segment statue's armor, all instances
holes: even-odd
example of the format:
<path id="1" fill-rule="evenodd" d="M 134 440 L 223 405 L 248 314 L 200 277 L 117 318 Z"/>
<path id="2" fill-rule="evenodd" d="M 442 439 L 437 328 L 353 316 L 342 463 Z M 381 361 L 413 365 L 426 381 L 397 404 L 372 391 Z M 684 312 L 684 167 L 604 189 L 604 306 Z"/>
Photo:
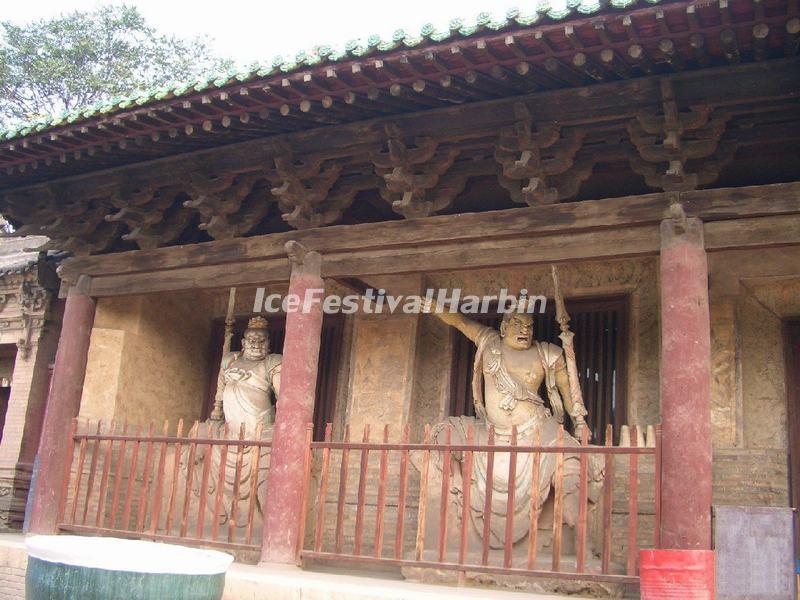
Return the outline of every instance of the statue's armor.
<path id="1" fill-rule="evenodd" d="M 555 383 L 555 374 L 558 362 L 562 355 L 561 347 L 545 342 L 533 342 L 545 373 L 545 383 L 552 412 L 548 409 L 535 388 L 530 384 L 509 373 L 504 363 L 502 345 L 502 338 L 499 332 L 486 326 L 478 335 L 476 340 L 477 350 L 473 366 L 472 390 L 477 416 L 485 418 L 484 387 L 484 379 L 492 384 L 497 391 L 507 400 L 512 400 L 516 403 L 529 402 L 542 409 L 534 413 L 534 418 L 528 423 L 518 425 L 518 432 L 532 427 L 538 419 L 550 418 L 553 413 L 559 423 L 563 422 L 563 403 Z"/>
<path id="2" fill-rule="evenodd" d="M 241 357 L 241 352 L 233 352 L 224 357 L 221 365 L 223 389 L 223 413 L 230 430 L 237 432 L 243 422 L 247 430 L 252 433 L 258 424 L 268 425 L 274 422 L 274 406 L 275 390 L 272 382 L 274 374 L 280 369 L 282 358 L 281 354 L 268 354 L 265 359 L 249 369 L 240 368 L 236 364 Z"/>

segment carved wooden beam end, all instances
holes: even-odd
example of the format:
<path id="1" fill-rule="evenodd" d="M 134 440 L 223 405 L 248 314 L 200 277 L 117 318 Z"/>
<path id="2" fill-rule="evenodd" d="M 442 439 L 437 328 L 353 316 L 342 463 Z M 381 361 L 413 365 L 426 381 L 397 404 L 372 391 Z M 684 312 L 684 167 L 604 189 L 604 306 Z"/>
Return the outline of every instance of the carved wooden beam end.
<path id="1" fill-rule="evenodd" d="M 662 102 L 662 112 L 641 113 L 628 123 L 627 132 L 636 152 L 629 160 L 632 169 L 644 177 L 650 187 L 667 191 L 689 191 L 712 182 L 718 177 L 721 169 L 733 159 L 736 147 L 732 141 L 722 141 L 731 115 L 726 110 L 713 110 L 707 106 L 693 106 L 683 111 L 676 102 L 672 81 L 664 77 L 660 82 Z"/>
<path id="2" fill-rule="evenodd" d="M 436 189 L 441 177 L 452 167 L 460 152 L 459 148 L 452 146 L 443 146 L 440 141 L 427 137 L 418 137 L 408 140 L 395 124 L 386 124 L 385 129 L 387 137 L 386 145 L 387 150 L 379 153 L 371 159 L 376 173 L 382 180 L 379 190 L 380 196 L 391 205 L 393 211 L 407 218 L 427 217 L 447 207 L 463 189 L 463 184 L 441 186 L 441 189 Z"/>
<path id="3" fill-rule="evenodd" d="M 528 108 L 522 103 L 515 103 L 514 110 L 517 121 L 513 127 L 501 133 L 494 150 L 494 157 L 500 168 L 498 179 L 501 186 L 509 192 L 514 202 L 531 206 L 553 203 L 570 198 L 578 192 L 580 185 L 591 173 L 595 161 L 584 160 L 577 164 L 576 156 L 583 146 L 585 131 L 575 128 L 563 130 L 557 123 L 551 122 L 535 124 Z"/>
<path id="4" fill-rule="evenodd" d="M 289 240 L 284 247 L 293 269 L 300 269 L 307 271 L 319 273 L 322 258 L 321 254 L 308 248 L 301 243 L 295 240 Z"/>

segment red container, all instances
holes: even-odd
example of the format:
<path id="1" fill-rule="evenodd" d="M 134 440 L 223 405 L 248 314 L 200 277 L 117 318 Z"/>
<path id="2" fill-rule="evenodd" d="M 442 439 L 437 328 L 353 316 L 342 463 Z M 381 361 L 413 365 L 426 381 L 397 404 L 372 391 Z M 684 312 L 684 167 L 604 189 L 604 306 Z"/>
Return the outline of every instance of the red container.
<path id="1" fill-rule="evenodd" d="M 714 552 L 709 550 L 641 550 L 640 555 L 640 574 L 641 600 L 713 600 L 715 596 L 715 574 Z"/>

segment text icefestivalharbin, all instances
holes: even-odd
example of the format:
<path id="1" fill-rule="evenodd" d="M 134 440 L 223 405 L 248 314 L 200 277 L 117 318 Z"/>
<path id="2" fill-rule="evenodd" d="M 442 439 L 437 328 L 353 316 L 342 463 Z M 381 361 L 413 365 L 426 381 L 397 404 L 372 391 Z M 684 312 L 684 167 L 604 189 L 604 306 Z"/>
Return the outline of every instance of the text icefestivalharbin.
<path id="1" fill-rule="evenodd" d="M 418 314 L 427 311 L 425 307 L 431 307 L 432 312 L 444 312 L 470 314 L 479 314 L 487 312 L 496 305 L 498 312 L 503 314 L 511 312 L 534 314 L 545 314 L 547 299 L 544 295 L 529 296 L 527 289 L 521 289 L 519 295 L 510 294 L 506 288 L 501 289 L 498 294 L 480 296 L 462 293 L 461 289 L 427 289 L 424 295 L 397 295 L 387 294 L 386 290 L 369 288 L 363 294 L 339 295 L 334 294 L 326 295 L 323 288 L 306 289 L 305 295 L 268 293 L 265 288 L 257 288 L 253 306 L 253 313 L 301 312 L 305 314 L 320 304 L 325 314 L 353 314 L 359 312 L 370 314 L 391 313 Z M 525 301 L 519 302 L 522 297 Z"/>

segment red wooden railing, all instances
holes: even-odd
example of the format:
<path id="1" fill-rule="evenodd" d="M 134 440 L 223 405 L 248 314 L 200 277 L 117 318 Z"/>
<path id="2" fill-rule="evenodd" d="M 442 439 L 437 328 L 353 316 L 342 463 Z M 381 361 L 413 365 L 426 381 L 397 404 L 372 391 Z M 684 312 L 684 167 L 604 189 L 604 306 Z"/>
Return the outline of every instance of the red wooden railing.
<path id="1" fill-rule="evenodd" d="M 510 445 L 501 445 L 490 428 L 486 444 L 474 444 L 475 430 L 467 428 L 465 444 L 454 444 L 448 427 L 434 444 L 431 427 L 426 425 L 421 443 L 412 442 L 408 425 L 394 438 L 388 426 L 383 428 L 379 441 L 371 441 L 369 425 L 364 428 L 360 442 L 351 441 L 348 426 L 343 441 L 333 441 L 329 423 L 322 442 L 312 441 L 312 425 L 307 426 L 303 493 L 298 558 L 454 570 L 460 572 L 508 574 L 631 583 L 637 582 L 637 558 L 640 547 L 659 547 L 661 434 L 658 426 L 645 446 L 637 446 L 637 431 L 630 429 L 631 446 L 612 446 L 613 430 L 607 429 L 605 446 L 590 446 L 585 436 L 580 447 L 564 445 L 564 430 L 560 429 L 554 446 L 542 445 L 535 433 L 532 445 L 520 444 L 514 431 Z M 78 420 L 72 422 L 59 506 L 60 531 L 169 541 L 257 552 L 262 536 L 259 504 L 266 478 L 264 450 L 272 445 L 257 431 L 251 440 L 243 429 L 234 437 L 217 426 L 195 423 L 186 435 L 180 421 L 174 434 L 166 421 L 158 434 L 153 423 L 148 428 L 82 423 L 79 432 Z M 469 523 L 472 488 L 466 485 L 459 508 L 445 502 L 429 507 L 433 493 L 446 499 L 452 474 L 451 456 L 460 455 L 463 480 L 470 481 L 479 452 L 486 455 L 485 476 L 488 481 L 505 474 L 509 480 L 530 475 L 531 490 L 539 489 L 541 454 L 555 454 L 556 469 L 553 481 L 551 542 L 546 557 L 537 540 L 542 507 L 533 502 L 525 518 L 529 535 L 514 546 L 512 536 L 516 502 L 513 491 L 507 495 L 502 549 L 492 549 L 488 542 L 491 526 L 492 486 L 486 486 L 483 529 L 477 544 L 465 526 L 448 534 L 448 512 L 459 509 L 460 523 Z M 574 533 L 564 529 L 562 514 L 566 457 L 578 457 L 578 515 Z M 589 462 L 592 455 L 599 455 L 606 469 L 592 531 L 597 556 L 588 551 Z M 645 483 L 645 505 L 654 491 L 651 515 L 654 531 L 651 543 L 644 544 L 640 530 L 640 477 L 652 474 L 654 481 Z M 519 470 L 519 454 L 534 454 L 529 474 Z M 433 489 L 434 460 L 441 458 L 441 488 Z M 507 473 L 500 473 L 496 455 L 507 457 Z M 222 523 L 222 515 L 240 515 L 239 521 Z M 574 540 L 574 553 L 563 549 Z M 438 529 L 429 526 L 436 518 Z"/>
<path id="2" fill-rule="evenodd" d="M 153 422 L 144 433 L 141 426 L 91 424 L 83 423 L 80 432 L 78 419 L 72 421 L 60 497 L 58 526 L 61 531 L 181 542 L 195 545 L 223 547 L 234 550 L 259 550 L 261 541 L 260 520 L 257 511 L 269 460 L 264 451 L 272 445 L 270 440 L 261 439 L 261 430 L 254 432 L 254 439 L 247 439 L 248 434 L 243 427 L 236 437 L 229 437 L 228 428 L 209 423 L 195 423 L 185 436 L 183 420 L 178 422 L 175 434 L 171 435 L 170 423 L 166 420 L 158 434 Z M 242 479 L 249 488 L 241 490 Z"/>
<path id="3" fill-rule="evenodd" d="M 474 444 L 474 429 L 467 429 L 466 444 L 452 444 L 451 429 L 446 429 L 443 443 L 432 443 L 430 426 L 426 426 L 422 443 L 411 443 L 409 428 L 405 426 L 397 442 L 392 442 L 388 426 L 384 427 L 380 442 L 370 442 L 370 427 L 365 425 L 361 442 L 352 441 L 347 427 L 342 442 L 333 441 L 329 424 L 323 442 L 313 442 L 307 434 L 305 508 L 300 520 L 303 534 L 307 521 L 314 533 L 298 541 L 298 560 L 329 560 L 354 563 L 380 563 L 399 566 L 514 575 L 541 576 L 626 583 L 638 582 L 637 561 L 639 546 L 639 499 L 640 457 L 651 456 L 654 469 L 653 535 L 651 548 L 660 545 L 661 432 L 658 426 L 646 445 L 637 447 L 637 430 L 631 427 L 631 446 L 612 446 L 613 430 L 608 426 L 605 446 L 589 446 L 586 433 L 578 447 L 564 445 L 564 430 L 560 427 L 555 445 L 541 445 L 536 432 L 533 445 L 518 444 L 516 430 L 512 430 L 510 445 L 496 445 L 494 432 L 489 429 L 487 445 Z M 445 499 L 451 484 L 451 456 L 460 452 L 463 481 L 471 481 L 476 453 L 486 453 L 486 481 L 495 481 L 495 454 L 508 454 L 508 481 L 515 481 L 519 454 L 535 454 L 531 462 L 531 498 L 538 498 L 541 453 L 557 455 L 552 495 L 553 515 L 551 555 L 545 567 L 538 550 L 537 537 L 541 507 L 532 501 L 528 519 L 528 536 L 524 564 L 515 564 L 513 533 L 515 498 L 512 486 L 507 498 L 504 549 L 492 552 L 489 540 L 493 486 L 486 485 L 482 546 L 470 549 L 467 527 L 460 527 L 457 547 L 448 547 L 448 511 L 453 509 Z M 589 456 L 599 455 L 605 465 L 600 520 L 602 542 L 596 559 L 587 556 Z M 564 555 L 563 492 L 566 456 L 579 457 L 579 512 L 575 529 L 575 554 Z M 627 466 L 627 485 L 616 491 L 627 497 L 627 508 L 616 513 L 626 519 L 622 558 L 612 546 L 614 528 L 615 466 Z M 431 474 L 431 457 L 437 452 L 442 457 L 440 499 L 436 515 L 427 514 Z M 413 513 L 409 516 L 409 474 L 419 473 L 415 535 L 408 541 L 406 535 Z M 358 469 L 354 519 L 347 517 L 351 470 L 357 463 Z M 471 486 L 462 486 L 461 523 L 470 523 Z M 388 512 L 395 523 L 387 523 L 387 486 L 397 480 L 397 490 Z M 426 522 L 437 517 L 439 525 L 435 540 L 426 539 Z M 370 481 L 370 457 L 377 455 L 377 481 Z M 313 464 L 319 465 L 318 488 L 311 490 Z M 366 533 L 367 510 L 376 517 L 373 532 Z M 337 495 L 331 500 L 330 479 L 338 474 Z M 416 469 L 409 468 L 411 453 L 421 456 Z M 383 543 L 389 531 L 394 531 L 394 544 Z M 394 459 L 397 471 L 390 469 L 390 458 Z M 371 484 L 370 503 L 366 495 Z M 332 529 L 328 519 L 335 519 Z M 365 535 L 370 543 L 365 549 Z"/>

